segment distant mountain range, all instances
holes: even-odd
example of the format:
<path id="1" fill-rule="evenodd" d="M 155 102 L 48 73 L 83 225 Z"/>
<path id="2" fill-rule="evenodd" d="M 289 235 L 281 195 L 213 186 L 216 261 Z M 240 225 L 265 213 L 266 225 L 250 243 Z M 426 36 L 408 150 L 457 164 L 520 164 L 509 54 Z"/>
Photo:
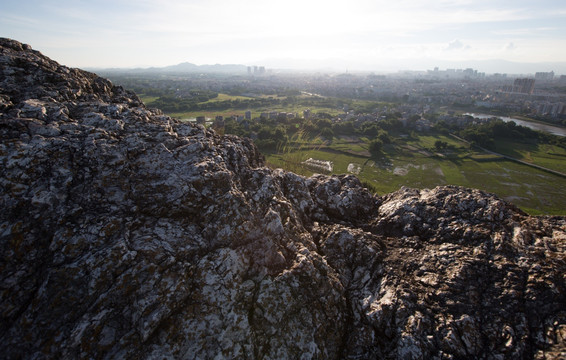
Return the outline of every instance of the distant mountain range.
<path id="1" fill-rule="evenodd" d="M 471 68 L 487 74 L 502 73 L 513 75 L 522 75 L 526 76 L 533 75 L 537 72 L 547 72 L 554 71 L 556 76 L 566 74 L 566 62 L 521 63 L 504 60 L 484 60 L 452 61 L 429 59 L 410 60 L 404 59 L 393 62 L 373 62 L 365 60 L 348 60 L 336 59 L 313 60 L 297 59 L 267 59 L 257 62 L 267 68 L 284 71 L 294 71 L 357 72 L 361 71 L 366 72 L 389 73 L 400 71 L 422 71 L 431 70 L 437 67 L 441 70 L 450 69 L 462 69 Z M 89 68 L 88 70 L 96 72 L 167 73 L 212 73 L 235 74 L 246 74 L 249 66 L 238 64 L 197 65 L 189 62 L 184 62 L 179 64 L 162 67 L 136 68 Z"/>
<path id="2" fill-rule="evenodd" d="M 556 76 L 562 75 L 566 75 L 566 62 L 548 62 L 532 63 L 516 62 L 504 60 L 480 60 L 452 61 L 426 58 L 424 59 L 404 59 L 376 61 L 371 61 L 363 59 L 349 59 L 349 60 L 334 58 L 319 60 L 290 59 L 267 59 L 259 62 L 268 68 L 275 69 L 298 69 L 316 71 L 358 72 L 392 73 L 400 71 L 421 71 L 432 70 L 437 66 L 440 70 L 453 69 L 462 69 L 471 68 L 487 74 L 502 73 L 512 75 L 533 75 L 537 72 L 547 72 L 554 71 Z"/>
<path id="3" fill-rule="evenodd" d="M 115 72 L 149 73 L 227 73 L 232 73 L 236 74 L 241 73 L 247 73 L 247 66 L 236 64 L 225 64 L 203 65 L 198 65 L 188 62 L 184 62 L 179 64 L 162 67 L 136 68 L 89 68 L 90 71 Z"/>

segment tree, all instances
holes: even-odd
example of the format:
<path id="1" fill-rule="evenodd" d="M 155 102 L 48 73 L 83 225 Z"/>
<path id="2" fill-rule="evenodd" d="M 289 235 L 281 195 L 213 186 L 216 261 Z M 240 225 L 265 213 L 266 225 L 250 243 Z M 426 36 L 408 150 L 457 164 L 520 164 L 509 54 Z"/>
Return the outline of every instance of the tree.
<path id="1" fill-rule="evenodd" d="M 369 150 L 370 154 L 374 157 L 378 157 L 381 153 L 381 151 L 383 147 L 383 143 L 381 140 L 377 139 L 373 140 L 372 140 L 369 145 Z"/>
<path id="2" fill-rule="evenodd" d="M 321 135 L 325 138 L 329 140 L 332 140 L 333 136 L 334 138 L 334 133 L 332 129 L 327 127 L 328 128 L 323 128 L 321 132 Z"/>
<path id="3" fill-rule="evenodd" d="M 377 138 L 383 142 L 385 144 L 389 144 L 392 142 L 390 137 L 388 133 L 386 131 L 380 130 L 378 135 Z"/>
<path id="4" fill-rule="evenodd" d="M 270 129 L 267 126 L 262 128 L 261 129 L 257 134 L 259 140 L 264 140 L 272 138 L 272 133 Z"/>
<path id="5" fill-rule="evenodd" d="M 320 131 L 326 128 L 331 128 L 332 126 L 332 121 L 328 119 L 320 119 L 316 121 L 316 125 Z"/>
<path id="6" fill-rule="evenodd" d="M 436 140 L 434 144 L 436 150 L 440 152 L 440 151 L 444 150 L 448 147 L 448 143 L 444 141 L 438 140 Z"/>
<path id="7" fill-rule="evenodd" d="M 351 135 L 355 133 L 355 129 L 354 125 L 352 121 L 347 121 L 343 122 L 333 123 L 332 127 L 334 134 L 339 135 Z"/>
<path id="8" fill-rule="evenodd" d="M 362 134 L 363 134 L 370 137 L 374 137 L 378 134 L 380 129 L 379 128 L 377 125 L 378 124 L 365 123 L 363 126 L 362 130 Z"/>

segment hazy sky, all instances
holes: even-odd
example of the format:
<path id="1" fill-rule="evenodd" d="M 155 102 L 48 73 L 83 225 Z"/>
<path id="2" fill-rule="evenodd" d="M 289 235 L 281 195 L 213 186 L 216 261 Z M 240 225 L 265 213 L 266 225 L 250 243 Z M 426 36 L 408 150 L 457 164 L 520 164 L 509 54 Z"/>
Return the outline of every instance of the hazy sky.
<path id="1" fill-rule="evenodd" d="M 432 59 L 453 61 L 499 59 L 521 62 L 566 62 L 566 0 L 517 0 L 511 1 L 485 0 L 351 0 L 345 1 L 323 0 L 119 0 L 99 1 L 63 0 L 51 1 L 3 0 L 0 4 L 0 36 L 12 38 L 28 44 L 59 62 L 72 67 L 107 67 L 162 66 L 188 62 L 199 64 L 234 63 L 248 65 L 277 64 L 273 59 L 285 59 L 289 66 L 305 63 L 297 60 L 316 60 L 323 66 L 333 64 L 353 69 L 360 67 L 389 68 L 397 66 L 405 68 L 411 63 L 417 70 Z"/>

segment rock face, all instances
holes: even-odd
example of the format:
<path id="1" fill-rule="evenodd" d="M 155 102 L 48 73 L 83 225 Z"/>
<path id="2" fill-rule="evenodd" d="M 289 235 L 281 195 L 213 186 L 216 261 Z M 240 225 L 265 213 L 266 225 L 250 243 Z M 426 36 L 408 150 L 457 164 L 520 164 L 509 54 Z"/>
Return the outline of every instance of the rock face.
<path id="1" fill-rule="evenodd" d="M 562 217 L 531 217 L 489 193 L 447 185 L 430 190 L 403 189 L 379 198 L 368 192 L 354 176 L 316 176 L 308 178 L 265 167 L 261 156 L 250 140 L 218 135 L 202 127 L 181 123 L 145 106 L 135 95 L 93 74 L 60 65 L 14 40 L 0 39 L 0 205 L 0 343 L 2 358 L 201 359 L 216 358 L 289 359 L 396 359 L 549 359 L 566 357 L 566 220 Z"/>

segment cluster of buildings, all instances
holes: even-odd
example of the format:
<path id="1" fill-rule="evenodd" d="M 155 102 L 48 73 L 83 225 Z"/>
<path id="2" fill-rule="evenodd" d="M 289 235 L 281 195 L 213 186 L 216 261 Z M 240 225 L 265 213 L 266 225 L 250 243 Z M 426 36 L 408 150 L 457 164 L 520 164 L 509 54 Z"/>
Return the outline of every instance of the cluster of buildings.
<path id="1" fill-rule="evenodd" d="M 562 121 L 566 118 L 566 96 L 527 92 L 530 90 L 516 91 L 510 92 L 505 90 L 498 92 L 494 92 L 476 101 L 474 105 L 480 108 L 504 110 L 510 112 L 522 113 L 526 115 L 542 117 L 553 120 L 557 122 Z"/>
<path id="2" fill-rule="evenodd" d="M 266 70 L 264 66 L 249 66 L 248 65 L 247 70 L 248 75 L 264 75 L 266 72 Z"/>
<path id="3" fill-rule="evenodd" d="M 285 120 L 289 120 L 297 118 L 297 114 L 289 112 L 281 112 L 274 111 L 270 112 L 262 112 L 260 117 L 267 120 L 276 120 L 280 121 Z M 252 112 L 248 110 L 243 114 L 245 115 L 237 114 L 231 115 L 230 118 L 231 118 L 239 123 L 248 122 L 252 120 Z M 212 125 L 217 128 L 225 127 L 225 117 L 222 115 L 217 115 L 212 121 Z M 207 118 L 204 116 L 199 116 L 195 119 L 197 124 L 203 124 L 203 125 L 207 122 Z"/>
<path id="4" fill-rule="evenodd" d="M 311 96 L 391 102 L 410 105 L 425 105 L 437 108 L 448 107 L 473 108 L 514 112 L 540 117 L 557 123 L 566 121 L 566 75 L 558 76 L 552 71 L 535 73 L 531 75 L 487 74 L 474 69 L 455 69 L 406 72 L 383 75 L 355 73 L 336 74 L 320 73 L 276 73 L 261 66 L 249 66 L 248 71 L 249 76 L 229 76 L 222 78 L 215 76 L 202 76 L 183 79 L 168 80 L 169 84 L 179 91 L 186 89 L 202 89 L 222 93 L 251 96 L 260 95 Z M 277 112 L 265 112 L 260 115 L 266 119 L 293 118 L 297 115 Z M 235 115 L 236 120 L 251 120 L 251 115 Z"/>
<path id="5" fill-rule="evenodd" d="M 536 72 L 535 75 L 535 79 L 541 81 L 549 81 L 553 80 L 555 76 L 554 71 L 550 71 L 552 72 Z"/>
<path id="6" fill-rule="evenodd" d="M 531 78 L 516 78 L 512 86 L 503 86 L 502 91 L 513 93 L 528 94 L 533 94 L 534 90 L 535 83 L 535 79 Z"/>
<path id="7" fill-rule="evenodd" d="M 480 99 L 476 99 L 475 106 L 491 109 L 500 109 L 555 119 L 566 119 L 566 94 L 559 94 L 548 91 L 548 85 L 554 81 L 558 84 L 562 84 L 566 85 L 566 76 L 562 76 L 558 79 L 555 79 L 554 72 L 537 72 L 534 77 L 515 78 L 512 84 L 508 84 L 501 86 L 499 90 L 492 91 Z M 534 85 L 542 82 L 543 89 L 537 90 Z"/>
<path id="8" fill-rule="evenodd" d="M 435 67 L 434 70 L 428 70 L 427 73 L 431 78 L 442 79 L 482 79 L 486 77 L 485 73 L 471 68 L 463 69 L 451 69 L 441 70 L 437 67 Z"/>
<path id="9" fill-rule="evenodd" d="M 281 112 L 274 111 L 270 112 L 262 112 L 259 117 L 270 120 L 275 120 L 280 119 L 278 120 L 283 120 L 287 119 L 288 120 L 293 119 L 297 117 L 297 113 L 287 112 Z"/>
<path id="10" fill-rule="evenodd" d="M 566 118 L 566 102 L 551 102 L 545 101 L 547 102 L 540 102 L 534 103 L 530 109 L 531 109 L 534 114 L 541 116 L 548 116 L 552 118 Z"/>

